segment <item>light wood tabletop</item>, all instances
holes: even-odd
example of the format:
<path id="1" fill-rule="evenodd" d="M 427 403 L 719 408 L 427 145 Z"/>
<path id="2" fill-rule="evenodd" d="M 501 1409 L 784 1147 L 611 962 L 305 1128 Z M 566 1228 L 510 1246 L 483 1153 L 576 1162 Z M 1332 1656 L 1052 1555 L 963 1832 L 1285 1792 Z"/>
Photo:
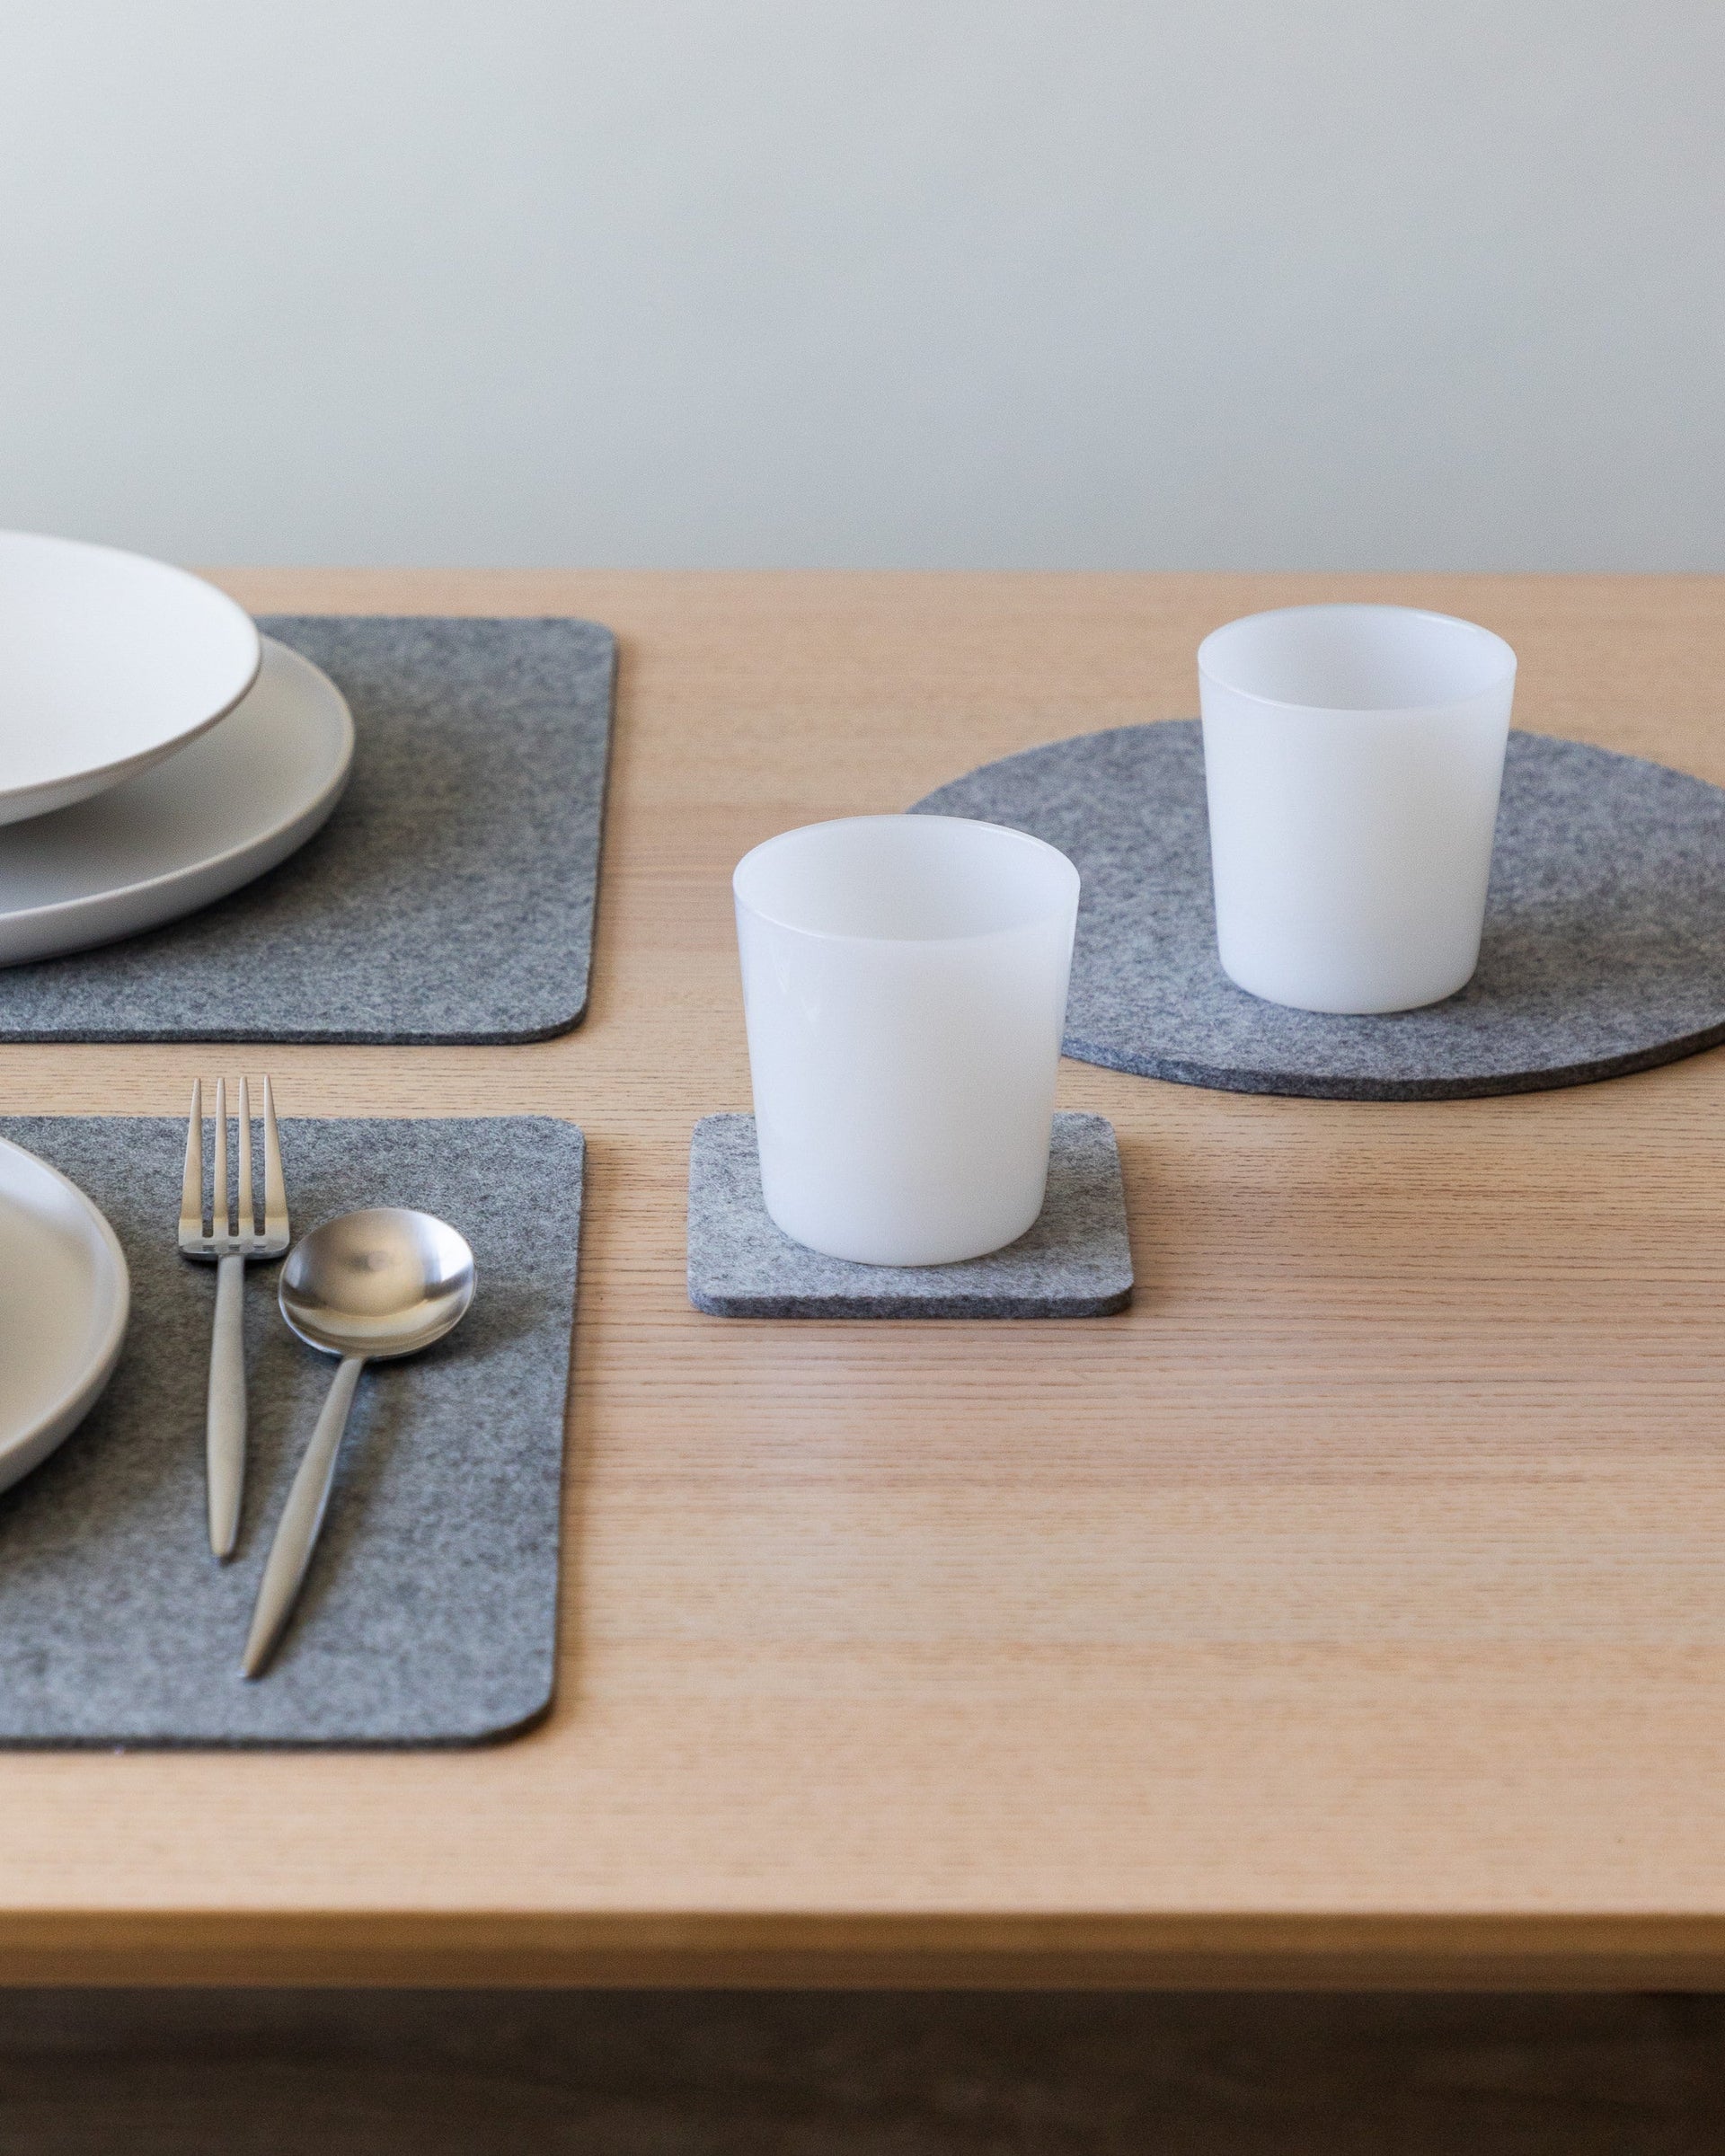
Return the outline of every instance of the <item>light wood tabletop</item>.
<path id="1" fill-rule="evenodd" d="M 254 609 L 584 614 L 618 631 L 623 665 L 590 1016 L 572 1036 L 530 1048 L 254 1048 L 290 1114 L 554 1112 L 585 1127 L 591 1170 L 571 1402 L 560 1687 L 550 1719 L 516 1742 L 456 1754 L 0 1754 L 0 1975 L 15 1982 L 1721 1984 L 1725 1965 L 1725 1055 L 1566 1092 L 1441 1105 L 1340 1104 L 1215 1094 L 1064 1064 L 1061 1102 L 1112 1118 L 1126 1164 L 1138 1296 L 1117 1319 L 1040 1323 L 734 1323 L 693 1312 L 683 1277 L 686 1144 L 695 1118 L 749 1098 L 727 878 L 739 853 L 774 830 L 833 814 L 896 808 L 979 762 L 1043 739 L 1195 709 L 1195 645 L 1218 622 L 1296 597 L 1390 596 L 1481 619 L 1517 648 L 1519 723 L 1658 757 L 1725 783 L 1725 579 L 1645 579 L 350 573 L 270 570 L 219 577 Z M 0 1110 L 182 1112 L 189 1076 L 240 1068 L 238 1050 L 0 1047 Z"/>

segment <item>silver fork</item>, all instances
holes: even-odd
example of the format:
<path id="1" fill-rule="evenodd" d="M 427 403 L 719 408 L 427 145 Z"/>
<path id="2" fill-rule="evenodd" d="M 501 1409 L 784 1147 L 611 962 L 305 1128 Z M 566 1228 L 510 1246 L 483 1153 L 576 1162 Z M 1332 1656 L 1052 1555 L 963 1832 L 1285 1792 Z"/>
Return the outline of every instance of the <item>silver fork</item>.
<path id="1" fill-rule="evenodd" d="M 230 1211 L 226 1081 L 218 1078 L 216 1088 L 213 1187 L 207 1230 L 203 1180 L 202 1080 L 193 1081 L 179 1225 L 179 1250 L 188 1259 L 217 1263 L 218 1268 L 207 1411 L 207 1470 L 209 1539 L 217 1559 L 230 1557 L 237 1538 L 246 1449 L 246 1403 L 243 1325 L 244 1268 L 247 1262 L 280 1258 L 289 1246 L 289 1224 L 270 1080 L 263 1079 L 264 1219 L 260 1231 L 253 1206 L 252 1134 L 247 1080 L 239 1078 L 237 1111 L 237 1222 Z"/>

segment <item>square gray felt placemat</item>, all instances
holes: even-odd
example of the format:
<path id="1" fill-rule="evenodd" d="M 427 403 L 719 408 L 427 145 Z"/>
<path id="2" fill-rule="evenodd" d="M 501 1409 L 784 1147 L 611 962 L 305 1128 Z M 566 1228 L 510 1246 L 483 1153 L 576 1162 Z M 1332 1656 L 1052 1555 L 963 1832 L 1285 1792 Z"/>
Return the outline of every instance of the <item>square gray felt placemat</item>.
<path id="1" fill-rule="evenodd" d="M 571 619 L 262 616 L 259 626 L 323 667 L 349 700 L 357 748 L 347 791 L 323 830 L 268 875 L 181 921 L 89 951 L 0 970 L 0 1040 L 483 1043 L 537 1041 L 572 1029 L 586 1012 L 615 670 L 615 639 L 600 624 Z"/>
<path id="2" fill-rule="evenodd" d="M 1047 1198 L 1031 1231 L 1002 1251 L 959 1263 L 927 1267 L 876 1267 L 825 1257 L 793 1241 L 774 1224 L 764 1207 L 753 1116 L 742 1113 L 712 1114 L 697 1122 L 691 1144 L 687 1240 L 688 1294 L 695 1308 L 717 1316 L 756 1318 L 1036 1318 L 1101 1316 L 1121 1310 L 1130 1300 L 1133 1279 L 1121 1169 L 1113 1127 L 1101 1116 L 1063 1111 L 1054 1118 Z"/>
<path id="3" fill-rule="evenodd" d="M 579 1130 L 551 1118 L 283 1121 L 280 1142 L 296 1232 L 349 1207 L 387 1202 L 431 1210 L 459 1228 L 475 1250 L 479 1291 L 464 1323 L 425 1354 L 363 1374 L 324 1529 L 298 1610 L 268 1675 L 247 1684 L 237 1667 L 270 1536 L 335 1365 L 290 1336 L 275 1306 L 279 1266 L 249 1268 L 245 1292 L 250 1419 L 247 1476 L 237 1557 L 223 1567 L 208 1552 L 205 1506 L 204 1418 L 215 1268 L 180 1259 L 173 1242 L 185 1126 L 172 1118 L 4 1118 L 0 1132 L 63 1171 L 103 1208 L 127 1253 L 133 1289 L 128 1337 L 110 1387 L 83 1425 L 37 1470 L 0 1497 L 0 1744 L 448 1745 L 502 1735 L 538 1716 L 552 1697 L 555 1653 L 564 1422 L 585 1149 Z"/>

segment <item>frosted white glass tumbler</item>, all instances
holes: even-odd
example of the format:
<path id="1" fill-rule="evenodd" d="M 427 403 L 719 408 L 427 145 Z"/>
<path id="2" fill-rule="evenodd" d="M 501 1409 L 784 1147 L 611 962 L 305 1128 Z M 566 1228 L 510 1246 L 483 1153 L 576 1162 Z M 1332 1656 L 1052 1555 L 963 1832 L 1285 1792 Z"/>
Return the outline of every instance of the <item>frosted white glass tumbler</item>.
<path id="1" fill-rule="evenodd" d="M 1275 1003 L 1332 1013 L 1386 1013 L 1435 1003 L 1460 990 L 1477 966 L 1516 670 L 1512 648 L 1484 627 L 1434 613 L 1372 604 L 1302 606 L 1252 615 L 1214 632 L 1199 648 L 1199 667 L 1218 951 L 1223 968 L 1238 986 Z"/>
<path id="2" fill-rule="evenodd" d="M 1079 889 L 1078 870 L 1054 847 L 1014 830 L 961 818 L 885 815 L 805 826 L 764 843 L 739 863 L 733 881 L 763 1191 L 768 1215 L 787 1235 L 827 1256 L 877 1265 L 928 1265 L 978 1257 L 1013 1241 L 1032 1225 L 1042 1207 Z"/>

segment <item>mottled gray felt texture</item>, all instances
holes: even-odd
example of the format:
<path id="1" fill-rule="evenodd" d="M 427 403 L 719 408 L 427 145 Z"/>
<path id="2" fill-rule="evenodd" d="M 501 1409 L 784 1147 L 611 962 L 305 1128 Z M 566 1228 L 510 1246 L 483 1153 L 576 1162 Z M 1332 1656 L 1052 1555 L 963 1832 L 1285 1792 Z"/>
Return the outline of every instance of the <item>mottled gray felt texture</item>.
<path id="1" fill-rule="evenodd" d="M 356 751 L 347 791 L 323 830 L 268 875 L 181 921 L 89 951 L 0 970 L 0 1040 L 505 1044 L 548 1038 L 578 1024 L 587 1003 L 615 666 L 615 642 L 608 629 L 574 619 L 274 616 L 259 626 L 323 667 L 348 699 L 355 720 Z"/>
<path id="2" fill-rule="evenodd" d="M 1101 1316 L 1121 1310 L 1130 1302 L 1133 1278 L 1120 1162 L 1113 1127 L 1101 1116 L 1061 1111 L 1054 1118 L 1047 1196 L 1039 1221 L 1020 1241 L 985 1258 L 932 1267 L 877 1267 L 828 1258 L 792 1240 L 775 1225 L 765 1210 L 753 1116 L 739 1112 L 711 1115 L 696 1123 L 691 1147 L 687 1240 L 689 1298 L 696 1308 L 721 1318 L 999 1319 Z"/>
<path id="3" fill-rule="evenodd" d="M 1344 1017 L 1298 1012 L 1257 999 L 1227 980 L 1216 957 L 1200 728 L 1195 720 L 1128 727 L 1047 745 L 986 766 L 916 803 L 916 811 L 962 816 L 1022 827 L 1071 856 L 1084 879 L 1064 1052 L 1075 1058 L 1147 1076 L 1227 1091 L 1358 1100 L 1438 1100 L 1544 1090 L 1623 1074 L 1690 1055 L 1725 1040 L 1725 793 L 1689 775 L 1584 745 L 1517 731 L 1509 739 L 1480 966 L 1469 985 L 1444 1003 L 1401 1014 Z"/>
<path id="4" fill-rule="evenodd" d="M 0 1498 L 0 1744 L 419 1745 L 464 1744 L 509 1733 L 540 1715 L 553 1694 L 564 1421 L 582 1189 L 583 1137 L 572 1126 L 547 1118 L 284 1121 L 280 1139 L 296 1231 L 347 1208 L 389 1202 L 432 1211 L 459 1228 L 475 1250 L 479 1290 L 462 1325 L 426 1353 L 363 1373 L 328 1515 L 299 1607 L 268 1674 L 248 1684 L 238 1664 L 270 1540 L 336 1363 L 291 1337 L 277 1310 L 278 1265 L 248 1268 L 245 1291 L 250 1418 L 247 1477 L 237 1557 L 221 1567 L 208 1549 L 203 1422 L 216 1272 L 179 1258 L 173 1241 L 185 1127 L 171 1118 L 0 1118 L 0 1132 L 62 1170 L 105 1210 L 128 1256 L 134 1298 L 126 1347 L 103 1399 L 55 1454 Z"/>

